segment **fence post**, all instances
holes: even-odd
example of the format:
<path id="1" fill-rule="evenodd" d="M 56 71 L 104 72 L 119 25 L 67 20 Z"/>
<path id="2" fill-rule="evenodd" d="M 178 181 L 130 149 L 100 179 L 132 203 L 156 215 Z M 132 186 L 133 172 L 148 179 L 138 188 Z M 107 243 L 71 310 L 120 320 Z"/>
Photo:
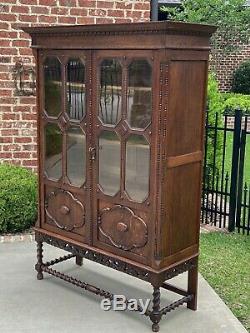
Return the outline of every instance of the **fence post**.
<path id="1" fill-rule="evenodd" d="M 242 196 L 244 191 L 243 187 L 244 179 L 244 168 L 245 156 L 246 136 L 246 122 L 245 124 L 245 129 L 241 131 L 241 143 L 240 148 L 239 165 L 239 169 L 238 174 L 239 172 L 238 181 L 238 191 L 237 200 L 236 219 L 236 227 L 240 228 L 241 216 Z"/>
<path id="2" fill-rule="evenodd" d="M 229 222 L 228 229 L 230 232 L 235 230 L 236 215 L 237 199 L 237 194 L 238 190 L 237 188 L 238 182 L 239 160 L 239 155 L 241 139 L 241 131 L 242 115 L 242 111 L 240 110 L 236 110 L 235 113 L 234 138 L 233 136 L 233 152 L 232 159 L 231 178 L 230 193 L 229 212 Z"/>

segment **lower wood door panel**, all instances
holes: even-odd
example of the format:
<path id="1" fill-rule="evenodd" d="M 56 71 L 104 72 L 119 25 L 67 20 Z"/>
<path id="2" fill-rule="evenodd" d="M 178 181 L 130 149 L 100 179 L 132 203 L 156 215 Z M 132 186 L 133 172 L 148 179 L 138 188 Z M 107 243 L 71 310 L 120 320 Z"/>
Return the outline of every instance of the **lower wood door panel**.
<path id="1" fill-rule="evenodd" d="M 129 207 L 125 203 L 124 205 L 113 203 L 109 201 L 98 200 L 98 207 L 96 211 L 97 213 L 95 219 L 93 234 L 93 244 L 94 246 L 118 255 L 143 263 L 149 263 L 150 243 L 150 235 L 149 214 L 148 212 Z"/>
<path id="2" fill-rule="evenodd" d="M 86 230 L 86 225 L 89 225 L 89 219 L 86 202 L 85 195 L 77 192 L 45 185 L 44 202 L 44 207 L 42 224 L 42 228 L 62 235 L 75 240 L 79 241 L 83 243 L 88 242 L 88 236 Z"/>

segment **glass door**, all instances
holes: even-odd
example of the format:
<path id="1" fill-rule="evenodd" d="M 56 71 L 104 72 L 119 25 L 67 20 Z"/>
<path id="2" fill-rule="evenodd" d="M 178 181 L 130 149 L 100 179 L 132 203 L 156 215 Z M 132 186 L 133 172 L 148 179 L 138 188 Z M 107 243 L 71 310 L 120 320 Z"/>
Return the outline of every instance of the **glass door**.
<path id="1" fill-rule="evenodd" d="M 39 68 L 40 82 L 40 139 L 41 143 L 40 160 L 41 195 L 43 206 L 41 210 L 42 227 L 49 230 L 83 242 L 89 242 L 88 226 L 90 222 L 89 201 L 89 188 L 90 182 L 89 163 L 90 129 L 89 131 L 90 116 L 88 110 L 90 97 L 89 90 L 89 71 L 88 66 L 90 58 L 88 52 L 70 51 L 65 52 L 53 51 L 45 51 L 40 56 Z"/>
<path id="2" fill-rule="evenodd" d="M 96 155 L 94 171 L 94 244 L 99 247 L 142 262 L 147 262 L 147 255 L 149 248 L 149 234 L 152 226 L 149 224 L 152 199 L 152 183 L 150 183 L 150 173 L 152 166 L 152 122 L 153 96 L 152 92 L 153 82 L 153 62 L 152 53 L 147 51 L 140 52 L 126 51 L 98 51 L 94 53 L 93 67 L 95 75 L 93 79 L 94 89 L 93 104 L 94 124 Z"/>

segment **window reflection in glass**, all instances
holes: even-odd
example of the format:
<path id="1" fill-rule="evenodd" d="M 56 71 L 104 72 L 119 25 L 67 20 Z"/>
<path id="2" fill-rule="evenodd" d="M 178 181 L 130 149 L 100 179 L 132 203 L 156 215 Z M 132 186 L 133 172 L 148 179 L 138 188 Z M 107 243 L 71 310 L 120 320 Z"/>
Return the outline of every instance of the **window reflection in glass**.
<path id="1" fill-rule="evenodd" d="M 121 95 L 122 81 L 122 69 L 120 63 L 114 59 L 105 60 L 101 63 L 100 88 L 99 117 L 104 124 L 113 125 L 117 124 L 121 118 L 122 99 Z"/>
<path id="2" fill-rule="evenodd" d="M 61 65 L 59 61 L 56 57 L 47 57 L 43 65 L 44 77 L 44 104 L 45 110 L 48 115 L 53 117 L 57 117 L 61 111 L 61 96 L 62 92 L 61 69 Z"/>
<path id="3" fill-rule="evenodd" d="M 129 65 L 128 72 L 129 79 L 128 80 L 128 102 L 127 100 L 128 108 L 128 121 L 131 127 L 134 128 L 144 129 L 148 126 L 151 120 L 152 98 L 152 70 L 150 64 L 145 60 L 136 60 Z"/>
<path id="4" fill-rule="evenodd" d="M 67 175 L 72 185 L 79 186 L 83 185 L 85 181 L 86 169 L 86 139 L 85 135 L 80 128 L 76 127 L 70 127 L 67 132 Z"/>
<path id="5" fill-rule="evenodd" d="M 67 75 L 67 112 L 70 118 L 74 120 L 79 120 L 83 118 L 85 114 L 86 110 L 85 97 L 85 68 L 83 63 L 78 59 L 70 59 L 67 64 L 67 69 L 66 67 Z"/>
<path id="6" fill-rule="evenodd" d="M 54 124 L 48 124 L 45 128 L 45 171 L 49 178 L 57 180 L 62 177 L 62 143 L 63 139 L 62 134 L 58 126 Z"/>
<path id="7" fill-rule="evenodd" d="M 103 189 L 104 193 L 113 196 L 118 192 L 120 188 L 120 151 L 121 149 L 120 144 L 120 140 L 115 132 L 103 131 L 99 139 L 99 183 Z"/>
<path id="8" fill-rule="evenodd" d="M 148 143 L 144 137 L 140 135 L 131 135 L 127 141 L 126 148 L 126 175 L 125 188 L 131 199 L 140 202 L 144 201 L 148 195 L 149 191 L 149 180 L 150 158 L 150 147 Z"/>

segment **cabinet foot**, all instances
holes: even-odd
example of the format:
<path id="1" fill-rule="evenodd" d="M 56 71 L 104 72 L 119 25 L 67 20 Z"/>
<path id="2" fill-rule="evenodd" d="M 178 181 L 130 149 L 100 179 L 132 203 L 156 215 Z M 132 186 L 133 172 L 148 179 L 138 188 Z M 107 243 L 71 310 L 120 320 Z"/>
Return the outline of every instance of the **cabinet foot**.
<path id="1" fill-rule="evenodd" d="M 83 258 L 80 256 L 76 256 L 75 263 L 76 261 L 76 265 L 81 266 L 83 265 Z"/>
<path id="2" fill-rule="evenodd" d="M 154 332 L 158 332 L 160 328 L 159 325 L 160 320 L 162 315 L 160 311 L 160 288 L 158 287 L 154 287 L 152 304 L 153 302 L 152 311 L 150 315 L 150 318 L 153 323 L 152 326 L 152 331 Z"/>
<path id="3" fill-rule="evenodd" d="M 198 261 L 196 258 L 196 262 L 195 266 L 188 270 L 188 294 L 194 295 L 193 296 L 193 298 L 188 302 L 187 303 L 187 308 L 188 308 L 195 311 L 196 309 L 197 311 L 197 298 L 198 280 Z"/>
<path id="4" fill-rule="evenodd" d="M 37 265 L 36 263 L 35 268 L 37 272 L 37 278 L 38 280 L 42 280 L 43 278 L 43 273 L 42 269 L 43 261 L 43 243 L 39 241 L 37 243 Z"/>
<path id="5" fill-rule="evenodd" d="M 43 273 L 39 272 L 37 274 L 37 280 L 42 280 L 43 278 Z"/>
<path id="6" fill-rule="evenodd" d="M 159 324 L 153 324 L 152 327 L 152 332 L 159 332 L 160 326 L 159 328 Z"/>

